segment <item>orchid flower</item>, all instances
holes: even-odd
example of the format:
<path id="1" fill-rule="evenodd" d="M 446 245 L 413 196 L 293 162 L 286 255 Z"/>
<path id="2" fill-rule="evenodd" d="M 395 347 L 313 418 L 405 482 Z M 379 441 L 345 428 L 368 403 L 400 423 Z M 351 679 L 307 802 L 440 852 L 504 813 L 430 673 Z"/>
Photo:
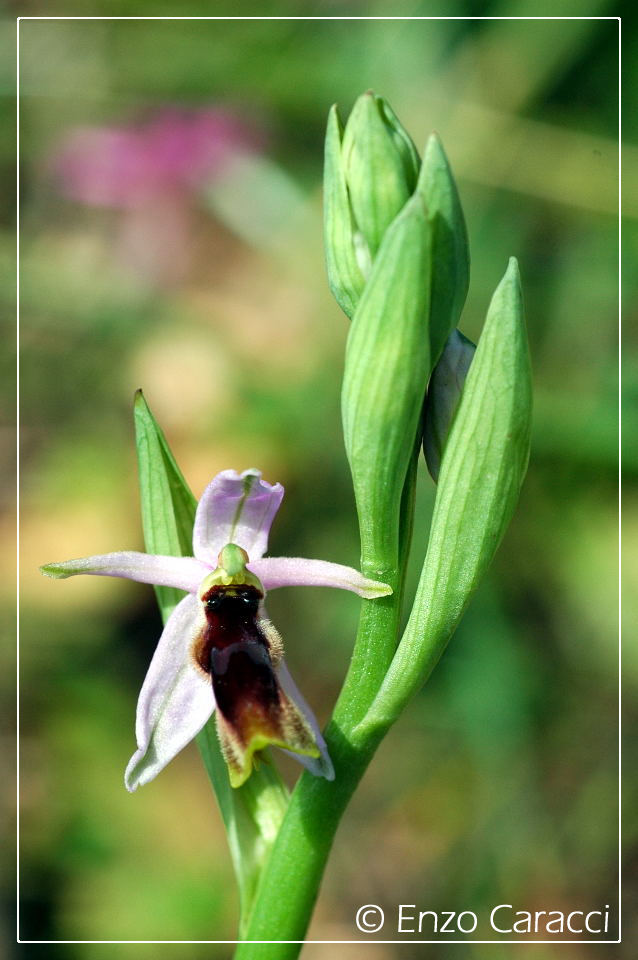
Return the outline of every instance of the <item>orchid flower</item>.
<path id="1" fill-rule="evenodd" d="M 316 775 L 334 779 L 333 768 L 317 722 L 292 680 L 284 661 L 282 640 L 265 613 L 264 600 L 267 590 L 290 585 L 338 587 L 372 600 L 392 592 L 386 584 L 364 578 L 356 569 L 322 560 L 265 557 L 270 528 L 285 492 L 281 484 L 267 484 L 257 470 L 251 469 L 239 474 L 231 470 L 220 472 L 207 487 L 197 507 L 193 532 L 193 557 L 158 556 L 137 552 L 118 552 L 45 565 L 41 569 L 45 575 L 58 579 L 80 574 L 120 577 L 188 591 L 167 620 L 140 692 L 136 720 L 137 749 L 126 768 L 125 783 L 129 792 L 153 779 L 175 755 L 197 735 L 215 710 L 220 743 L 233 787 L 241 785 L 250 774 L 260 750 L 273 745 L 291 754 Z"/>

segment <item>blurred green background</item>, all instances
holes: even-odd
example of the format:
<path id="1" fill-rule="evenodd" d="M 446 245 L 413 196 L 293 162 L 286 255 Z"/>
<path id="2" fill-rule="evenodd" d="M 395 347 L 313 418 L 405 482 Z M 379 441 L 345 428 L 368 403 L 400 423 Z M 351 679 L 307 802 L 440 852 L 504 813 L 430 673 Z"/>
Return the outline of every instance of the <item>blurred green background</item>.
<path id="1" fill-rule="evenodd" d="M 345 116 L 359 93 L 370 87 L 387 97 L 418 145 L 437 128 L 457 176 L 469 230 L 473 273 L 461 329 L 476 340 L 491 294 L 513 253 L 521 264 L 536 388 L 532 461 L 517 513 L 486 581 L 435 674 L 386 739 L 343 821 L 309 934 L 312 939 L 358 940 L 354 912 L 363 903 L 485 913 L 499 902 L 530 910 L 616 908 L 617 832 L 617 70 L 617 21 L 24 21 L 21 26 L 22 328 L 22 832 L 22 938 L 37 940 L 233 940 L 238 906 L 220 818 L 195 747 L 191 745 L 150 785 L 131 796 L 123 789 L 123 769 L 134 748 L 134 703 L 161 627 L 150 587 L 99 578 L 46 582 L 36 571 L 41 562 L 142 546 L 132 427 L 132 392 L 141 385 L 196 495 L 219 469 L 257 466 L 287 489 L 270 541 L 273 554 L 313 556 L 357 564 L 357 527 L 340 429 L 339 390 L 347 323 L 328 293 L 322 254 L 321 197 L 323 133 L 328 107 L 337 100 Z M 359 607 L 354 595 L 288 588 L 270 595 L 270 613 L 282 632 L 293 674 L 323 723 L 328 718 L 348 662 Z M 426 541 L 434 487 L 421 469 L 412 575 L 416 580 Z M 192 131 L 213 110 L 220 123 L 220 155 L 213 164 Z M 635 247 L 636 188 L 625 189 L 628 249 Z M 379 945 L 376 958 L 422 956 L 423 947 Z M 496 15 L 538 13 L 523 4 L 490 4 L 478 12 Z M 601 0 L 556 12 L 608 15 L 617 12 Z M 279 4 L 274 13 L 358 13 L 335 3 L 320 11 Z M 85 958 L 103 948 L 58 945 L 48 955 Z M 181 947 L 183 955 L 229 956 L 231 946 Z M 175 13 L 120 1 L 109 13 Z M 638 503 L 629 491 L 625 509 L 630 529 L 638 526 Z M 638 586 L 635 561 L 627 565 L 629 609 Z M 474 4 L 456 2 L 445 14 L 475 14 Z M 333 956 L 332 947 L 308 946 L 307 957 Z M 475 944 L 464 956 L 490 957 L 492 948 Z M 426 947 L 436 957 L 453 956 L 454 946 Z M 152 949 L 120 945 L 121 957 Z M 577 944 L 560 956 L 591 956 Z M 10 230 L 2 240 L 6 259 L 13 243 Z M 551 957 L 556 947 L 539 947 L 535 956 Z M 627 469 L 636 467 L 635 449 L 628 449 Z M 625 675 L 635 691 L 635 662 Z M 430 13 L 414 3 L 408 14 Z"/>

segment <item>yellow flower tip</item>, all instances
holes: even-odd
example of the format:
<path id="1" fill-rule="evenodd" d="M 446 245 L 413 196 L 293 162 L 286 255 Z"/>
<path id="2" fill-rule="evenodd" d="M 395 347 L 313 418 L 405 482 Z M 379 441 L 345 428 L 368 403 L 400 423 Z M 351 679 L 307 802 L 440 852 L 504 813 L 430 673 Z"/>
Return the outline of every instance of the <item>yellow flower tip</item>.
<path id="1" fill-rule="evenodd" d="M 241 700 L 234 705 L 231 716 L 225 717 L 219 708 L 216 713 L 217 727 L 221 750 L 228 768 L 231 786 L 238 787 L 244 783 L 262 758 L 262 751 L 269 747 L 280 748 L 302 756 L 317 759 L 321 758 L 321 751 L 306 719 L 299 708 L 284 692 L 275 679 L 276 689 L 274 697 L 265 694 L 263 689 L 252 690 L 248 688 L 243 692 Z"/>
<path id="2" fill-rule="evenodd" d="M 237 763 L 238 757 L 233 757 L 234 763 L 227 760 L 230 784 L 234 788 L 241 787 L 248 779 L 254 770 L 258 768 L 260 762 L 266 762 L 266 757 L 262 752 L 269 747 L 275 747 L 287 750 L 293 753 L 314 758 L 320 758 L 320 752 L 318 748 L 298 748 L 282 740 L 272 738 L 262 734 L 256 734 L 246 747 L 240 762 Z"/>

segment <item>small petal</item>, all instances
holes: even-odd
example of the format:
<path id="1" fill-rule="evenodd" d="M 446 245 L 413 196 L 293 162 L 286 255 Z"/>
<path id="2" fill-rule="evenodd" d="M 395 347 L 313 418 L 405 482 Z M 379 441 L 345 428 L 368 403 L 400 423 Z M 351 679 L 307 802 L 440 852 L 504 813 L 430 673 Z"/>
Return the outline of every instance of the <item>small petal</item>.
<path id="1" fill-rule="evenodd" d="M 272 485 L 262 480 L 260 471 L 251 469 L 239 474 L 232 470 L 224 471 L 217 475 L 205 490 L 197 508 L 193 536 L 194 555 L 201 561 L 216 567 L 218 553 L 226 544 L 233 543 L 243 548 L 251 558 L 258 559 L 266 552 L 270 527 L 284 495 L 284 489 L 280 483 Z"/>
<path id="2" fill-rule="evenodd" d="M 375 599 L 392 593 L 392 588 L 385 583 L 365 578 L 359 571 L 350 567 L 325 561 L 300 558 L 273 558 L 269 557 L 249 562 L 248 568 L 256 574 L 266 590 L 284 586 L 310 586 L 331 587 L 353 591 L 365 599 Z"/>
<path id="3" fill-rule="evenodd" d="M 330 781 L 334 780 L 335 776 L 334 768 L 328 752 L 327 747 L 314 714 L 303 697 L 296 685 L 284 660 L 282 660 L 277 668 L 276 673 L 282 688 L 287 695 L 296 705 L 304 716 L 313 733 L 316 744 L 320 751 L 320 758 L 315 758 L 286 750 L 282 751 L 294 758 L 316 776 L 321 776 Z"/>
<path id="4" fill-rule="evenodd" d="M 194 667 L 190 647 L 197 628 L 199 605 L 196 597 L 189 595 L 179 603 L 167 621 L 143 684 L 137 706 L 136 731 L 138 749 L 129 762 L 125 775 L 126 788 L 131 791 L 153 779 L 175 755 L 195 737 L 210 717 L 214 708 L 214 699 L 210 682 Z"/>
<path id="5" fill-rule="evenodd" d="M 194 558 L 189 558 L 155 555 L 129 551 L 111 553 L 44 565 L 40 569 L 44 575 L 57 579 L 62 579 L 81 574 L 118 577 L 161 586 L 168 586 L 194 592 L 203 578 L 210 572 L 210 568 Z"/>

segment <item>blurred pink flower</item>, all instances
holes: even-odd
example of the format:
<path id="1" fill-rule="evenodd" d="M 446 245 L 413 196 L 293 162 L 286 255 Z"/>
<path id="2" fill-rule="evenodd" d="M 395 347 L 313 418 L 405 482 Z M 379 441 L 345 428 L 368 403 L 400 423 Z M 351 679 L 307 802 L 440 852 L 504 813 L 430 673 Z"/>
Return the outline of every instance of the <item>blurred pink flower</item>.
<path id="1" fill-rule="evenodd" d="M 88 205 L 131 208 L 143 204 L 159 192 L 178 189 L 193 190 L 220 172 L 226 162 L 237 152 L 255 149 L 258 145 L 257 133 L 228 111 L 216 108 L 193 110 L 167 108 L 139 126 L 89 127 L 76 128 L 63 141 L 54 158 L 53 169 L 65 194 L 75 200 Z"/>
<path id="2" fill-rule="evenodd" d="M 189 263 L 192 243 L 192 209 L 198 192 L 210 180 L 218 176 L 237 154 L 254 151 L 260 148 L 262 139 L 258 131 L 227 110 L 211 107 L 190 110 L 170 106 L 143 122 L 128 125 L 74 128 L 60 143 L 51 161 L 51 170 L 62 193 L 73 200 L 89 206 L 111 208 L 125 211 L 118 243 L 120 259 L 153 284 L 175 283 L 183 278 Z"/>

